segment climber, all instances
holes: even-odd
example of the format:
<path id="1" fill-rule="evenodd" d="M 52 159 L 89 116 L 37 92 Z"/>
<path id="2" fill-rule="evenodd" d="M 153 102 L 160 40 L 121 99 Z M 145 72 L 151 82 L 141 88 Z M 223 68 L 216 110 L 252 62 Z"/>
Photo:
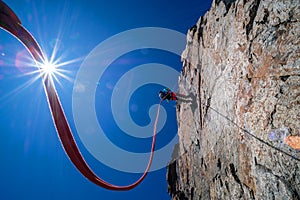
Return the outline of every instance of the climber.
<path id="1" fill-rule="evenodd" d="M 159 96 L 161 100 L 161 101 L 166 100 L 168 101 L 173 100 L 177 100 L 176 93 L 171 91 L 169 88 L 164 88 L 163 90 L 159 91 Z"/>

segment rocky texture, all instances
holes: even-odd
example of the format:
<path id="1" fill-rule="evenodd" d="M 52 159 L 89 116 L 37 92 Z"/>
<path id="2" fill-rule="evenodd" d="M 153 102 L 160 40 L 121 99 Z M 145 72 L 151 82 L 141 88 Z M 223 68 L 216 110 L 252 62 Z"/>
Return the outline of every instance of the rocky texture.
<path id="1" fill-rule="evenodd" d="M 169 184 L 169 192 L 174 199 L 300 199 L 300 162 L 296 158 L 300 158 L 300 153 L 281 142 L 285 137 L 291 135 L 300 136 L 300 7 L 299 0 L 215 0 L 209 12 L 199 19 L 198 23 L 189 30 L 187 37 L 187 46 L 182 55 L 183 67 L 179 80 L 179 85 L 177 111 L 179 142 L 179 158 L 170 163 L 167 177 Z M 281 152 L 284 151 L 294 158 Z"/>

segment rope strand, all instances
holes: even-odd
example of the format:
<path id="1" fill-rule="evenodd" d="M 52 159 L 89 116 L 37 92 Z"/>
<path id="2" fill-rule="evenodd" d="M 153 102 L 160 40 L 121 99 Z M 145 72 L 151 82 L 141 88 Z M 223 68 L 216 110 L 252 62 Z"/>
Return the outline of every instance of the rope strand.
<path id="1" fill-rule="evenodd" d="M 151 151 L 150 157 L 146 168 L 143 174 L 137 181 L 132 184 L 123 186 L 119 186 L 111 184 L 103 180 L 95 174 L 92 170 L 88 165 L 82 155 L 76 143 L 60 102 L 54 83 L 50 75 L 42 74 L 43 84 L 53 121 L 55 125 L 56 130 L 59 137 L 62 145 L 67 155 L 78 170 L 89 180 L 97 185 L 110 190 L 128 190 L 132 189 L 142 182 L 146 176 L 150 168 L 153 159 L 155 147 L 156 137 L 156 128 L 158 121 L 160 106 L 163 99 L 159 103 L 155 122 L 153 132 Z M 15 36 L 27 49 L 31 54 L 34 59 L 37 63 L 44 63 L 45 58 L 41 49 L 36 41 L 32 35 L 22 26 L 21 22 L 14 13 L 4 2 L 0 0 L 0 28 L 2 28 L 9 33 Z"/>

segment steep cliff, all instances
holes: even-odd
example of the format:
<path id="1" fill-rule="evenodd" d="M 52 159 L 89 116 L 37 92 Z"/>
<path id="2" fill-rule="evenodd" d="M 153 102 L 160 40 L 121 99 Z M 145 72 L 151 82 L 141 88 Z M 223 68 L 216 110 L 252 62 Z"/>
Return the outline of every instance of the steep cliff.
<path id="1" fill-rule="evenodd" d="M 284 143 L 284 138 L 292 135 L 300 137 L 300 5 L 298 0 L 214 0 L 211 9 L 188 31 L 186 48 L 182 54 L 183 69 L 179 78 L 177 113 L 179 141 L 178 158 L 170 162 L 167 177 L 169 184 L 169 192 L 173 199 L 300 199 L 300 152 L 290 147 Z"/>

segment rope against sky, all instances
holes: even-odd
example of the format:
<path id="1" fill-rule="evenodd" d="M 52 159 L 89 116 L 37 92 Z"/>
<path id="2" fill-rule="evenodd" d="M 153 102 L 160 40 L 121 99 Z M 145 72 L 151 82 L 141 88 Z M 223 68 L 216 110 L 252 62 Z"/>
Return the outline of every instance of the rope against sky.
<path id="1" fill-rule="evenodd" d="M 156 127 L 158 120 L 160 107 L 162 100 L 160 102 L 158 108 L 153 132 L 152 141 L 151 152 L 148 164 L 142 176 L 135 182 L 129 185 L 121 186 L 114 185 L 107 182 L 98 177 L 91 169 L 86 162 L 81 153 L 75 141 L 62 107 L 52 78 L 51 73 L 44 73 L 49 71 L 48 69 L 43 67 L 43 65 L 48 64 L 47 60 L 44 55 L 40 47 L 34 38 L 22 25 L 20 20 L 12 10 L 1 0 L 0 1 L 0 27 L 17 38 L 27 49 L 30 53 L 34 59 L 37 65 L 41 71 L 41 76 L 43 80 L 43 84 L 53 120 L 59 137 L 65 151 L 72 162 L 81 173 L 88 179 L 97 185 L 110 190 L 128 190 L 132 189 L 142 182 L 146 176 L 150 168 L 153 158 L 155 148 L 156 134 Z"/>

